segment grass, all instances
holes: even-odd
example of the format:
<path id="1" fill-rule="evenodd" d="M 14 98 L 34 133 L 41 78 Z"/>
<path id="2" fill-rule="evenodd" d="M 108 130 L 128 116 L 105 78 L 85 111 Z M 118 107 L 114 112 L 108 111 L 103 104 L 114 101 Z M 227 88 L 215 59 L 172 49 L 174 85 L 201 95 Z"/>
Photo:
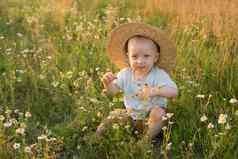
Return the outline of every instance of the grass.
<path id="1" fill-rule="evenodd" d="M 238 98 L 238 77 L 236 73 L 238 69 L 237 54 L 238 46 L 236 38 L 237 33 L 236 28 L 237 17 L 234 10 L 229 10 L 226 15 L 224 8 L 220 2 L 213 5 L 213 14 L 190 10 L 195 7 L 187 0 L 173 6 L 174 2 L 170 1 L 142 1 L 136 4 L 132 1 L 113 1 L 105 0 L 101 1 L 93 0 L 91 7 L 80 1 L 47 1 L 43 0 L 35 1 L 21 1 L 16 0 L 8 1 L 2 0 L 0 4 L 0 158 L 42 158 L 46 159 L 53 158 L 80 158 L 91 159 L 101 155 L 111 158 L 140 158 L 151 159 L 157 156 L 153 151 L 153 147 L 148 143 L 141 152 L 135 145 L 137 139 L 131 132 L 130 128 L 117 125 L 107 134 L 107 138 L 99 143 L 92 143 L 94 133 L 98 124 L 115 108 L 123 108 L 122 96 L 108 97 L 102 92 L 103 88 L 100 79 L 103 73 L 109 69 L 118 72 L 117 68 L 112 65 L 105 54 L 105 44 L 108 33 L 116 26 L 122 23 L 133 21 L 144 22 L 158 26 L 168 33 L 171 39 L 177 44 L 177 66 L 172 75 L 179 88 L 179 96 L 175 99 L 170 100 L 168 111 L 175 114 L 170 120 L 175 123 L 166 125 L 165 132 L 166 139 L 162 149 L 163 155 L 165 159 L 170 145 L 174 158 L 204 158 L 208 159 L 215 158 L 237 158 L 238 154 L 237 147 L 237 131 L 238 113 L 237 102 L 231 102 Z M 213 2 L 204 2 L 197 9 L 204 10 Z M 228 8 L 238 5 L 234 0 L 229 3 L 225 3 Z M 210 22 L 216 15 L 217 20 L 215 25 Z M 206 116 L 207 120 L 201 122 L 201 116 Z M 222 26 L 225 31 L 221 33 L 218 28 Z M 31 112 L 31 117 L 25 116 L 26 112 Z M 189 15 L 186 20 L 185 12 Z M 179 9 L 182 5 L 187 7 Z M 233 17 L 229 21 L 228 16 Z M 24 129 L 23 133 L 18 131 Z"/>

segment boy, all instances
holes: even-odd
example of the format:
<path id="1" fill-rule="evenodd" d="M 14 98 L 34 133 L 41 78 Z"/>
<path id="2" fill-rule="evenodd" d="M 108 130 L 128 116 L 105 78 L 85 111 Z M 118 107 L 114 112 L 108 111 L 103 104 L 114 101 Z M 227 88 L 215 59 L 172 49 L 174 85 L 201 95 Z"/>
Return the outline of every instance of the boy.
<path id="1" fill-rule="evenodd" d="M 120 68 L 123 68 L 116 76 L 111 72 L 107 72 L 102 78 L 103 85 L 109 95 L 114 95 L 120 91 L 122 91 L 124 95 L 124 104 L 126 109 L 118 109 L 110 113 L 110 115 L 98 126 L 96 134 L 100 137 L 108 128 L 112 126 L 113 122 L 126 122 L 131 121 L 132 125 L 136 127 L 140 127 L 144 128 L 144 122 L 148 117 L 148 127 L 146 133 L 146 138 L 152 139 L 158 135 L 163 125 L 162 116 L 166 115 L 167 97 L 175 97 L 177 94 L 177 86 L 171 79 L 168 73 L 175 65 L 175 58 L 176 54 L 175 47 L 159 29 L 145 24 L 135 23 L 128 23 L 120 26 L 113 31 L 110 36 L 107 47 L 107 52 L 112 62 Z"/>

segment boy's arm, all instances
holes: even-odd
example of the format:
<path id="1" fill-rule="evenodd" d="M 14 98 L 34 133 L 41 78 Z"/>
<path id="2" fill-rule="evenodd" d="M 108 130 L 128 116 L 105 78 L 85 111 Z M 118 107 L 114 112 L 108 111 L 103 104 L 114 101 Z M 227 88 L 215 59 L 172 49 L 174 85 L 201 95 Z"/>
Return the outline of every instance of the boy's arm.
<path id="1" fill-rule="evenodd" d="M 156 86 L 158 87 L 154 87 L 150 88 L 150 96 L 154 96 L 169 97 L 176 97 L 178 95 L 178 91 L 177 88 L 172 87 L 168 86 L 164 86 L 160 87 L 162 86 Z"/>
<path id="2" fill-rule="evenodd" d="M 101 80 L 102 80 L 105 90 L 105 92 L 109 95 L 114 95 L 119 92 L 120 89 L 119 88 L 113 81 L 117 79 L 117 78 L 112 72 L 108 72 L 104 74 Z"/>
<path id="3" fill-rule="evenodd" d="M 137 96 L 141 98 L 146 98 L 155 96 L 168 97 L 173 97 L 177 96 L 178 93 L 177 88 L 172 87 L 168 86 L 163 86 L 151 87 L 150 88 L 147 84 L 142 90 L 137 93 Z"/>
<path id="4" fill-rule="evenodd" d="M 118 86 L 115 85 L 117 84 L 112 83 L 107 87 L 105 87 L 105 90 L 108 95 L 113 95 L 117 94 L 120 90 Z"/>

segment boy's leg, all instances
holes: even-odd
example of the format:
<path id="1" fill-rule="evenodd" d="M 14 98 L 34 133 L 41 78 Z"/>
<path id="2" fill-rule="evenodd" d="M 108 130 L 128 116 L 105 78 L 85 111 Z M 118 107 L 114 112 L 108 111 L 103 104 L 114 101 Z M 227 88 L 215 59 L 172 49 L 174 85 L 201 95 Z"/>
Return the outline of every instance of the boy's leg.
<path id="1" fill-rule="evenodd" d="M 153 108 L 152 109 L 149 115 L 148 124 L 148 129 L 146 135 L 149 138 L 147 139 L 152 139 L 156 137 L 160 132 L 163 125 L 162 115 L 163 116 L 165 116 L 166 112 L 165 109 L 162 108 L 158 106 Z"/>
<path id="2" fill-rule="evenodd" d="M 129 122 L 130 122 L 130 117 L 126 110 L 127 109 L 117 109 L 111 112 L 110 113 L 108 117 L 102 121 L 100 125 L 97 127 L 96 134 L 99 137 L 101 137 L 106 131 L 107 130 L 111 128 L 114 122 L 115 123 L 120 123 L 125 124 Z"/>

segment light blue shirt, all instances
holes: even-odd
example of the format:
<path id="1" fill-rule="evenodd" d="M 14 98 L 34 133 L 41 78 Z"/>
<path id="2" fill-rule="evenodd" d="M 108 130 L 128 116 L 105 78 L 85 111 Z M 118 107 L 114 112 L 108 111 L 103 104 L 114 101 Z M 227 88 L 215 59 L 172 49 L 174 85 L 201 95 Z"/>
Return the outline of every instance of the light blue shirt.
<path id="1" fill-rule="evenodd" d="M 141 99 L 135 95 L 147 84 L 150 87 L 160 87 L 167 86 L 172 87 L 177 89 L 175 82 L 171 80 L 170 76 L 162 69 L 161 69 L 156 66 L 152 68 L 152 69 L 145 79 L 144 81 L 134 79 L 132 69 L 130 68 L 126 68 L 122 69 L 117 75 L 117 79 L 113 81 L 122 91 L 124 94 L 124 104 L 126 108 L 130 114 L 132 118 L 136 120 L 140 119 L 144 119 L 150 110 L 155 106 L 159 106 L 165 108 L 167 107 L 167 99 L 164 97 L 157 96 L 153 97 L 149 97 L 149 98 L 145 100 Z"/>

